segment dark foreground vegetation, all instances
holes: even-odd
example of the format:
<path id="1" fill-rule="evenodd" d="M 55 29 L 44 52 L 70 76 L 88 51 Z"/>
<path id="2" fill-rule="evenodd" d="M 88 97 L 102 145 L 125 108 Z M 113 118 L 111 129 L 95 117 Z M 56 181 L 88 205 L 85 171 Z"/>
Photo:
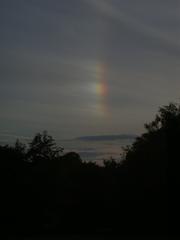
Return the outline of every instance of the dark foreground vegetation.
<path id="1" fill-rule="evenodd" d="M 63 149 L 57 147 L 53 139 L 46 132 L 36 135 L 30 144 L 26 146 L 17 141 L 14 147 L 6 146 L 1 146 L 0 151 L 1 169 L 0 167 L 1 187 L 1 203 L 0 208 L 1 228 L 8 233 L 15 234 L 67 234 L 100 233 L 129 235 L 140 234 L 152 235 L 157 234 L 166 235 L 168 230 L 168 160 L 174 156 L 179 144 L 180 128 L 180 106 L 173 104 L 161 108 L 154 121 L 144 126 L 146 130 L 144 134 L 137 138 L 134 144 L 124 149 L 124 153 L 122 157 L 122 161 L 118 163 L 114 160 L 104 161 L 104 167 L 91 163 L 86 163 L 82 161 L 77 153 L 71 152 L 67 154 L 63 154 Z M 179 183 L 179 176 L 175 174 L 176 182 Z"/>

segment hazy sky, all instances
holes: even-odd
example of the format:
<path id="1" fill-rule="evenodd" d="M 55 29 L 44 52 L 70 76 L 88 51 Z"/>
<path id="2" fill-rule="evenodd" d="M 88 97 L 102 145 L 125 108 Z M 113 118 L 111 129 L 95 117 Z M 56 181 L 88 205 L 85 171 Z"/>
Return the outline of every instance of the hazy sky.
<path id="1" fill-rule="evenodd" d="M 180 94 L 180 0 L 174 0 L 0 0 L 0 7 L 0 137 L 1 138 L 7 135 L 28 136 L 45 129 L 58 138 L 66 138 L 84 135 L 128 133 L 141 133 L 143 129 L 143 124 L 152 120 L 159 107 L 167 104 L 171 101 L 178 101 Z"/>

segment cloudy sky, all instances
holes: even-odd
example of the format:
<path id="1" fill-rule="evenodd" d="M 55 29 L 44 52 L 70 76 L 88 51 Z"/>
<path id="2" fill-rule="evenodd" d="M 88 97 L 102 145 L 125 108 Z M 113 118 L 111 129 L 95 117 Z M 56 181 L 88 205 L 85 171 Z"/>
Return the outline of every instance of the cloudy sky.
<path id="1" fill-rule="evenodd" d="M 180 0 L 174 0 L 60 0 L 0 0 L 0 111 L 0 137 L 13 135 L 18 136 L 28 136 L 45 129 L 58 138 L 68 138 L 85 135 L 130 133 L 137 134 L 143 132 L 143 124 L 152 120 L 159 107 L 167 104 L 171 101 L 179 101 L 180 93 L 180 66 Z"/>

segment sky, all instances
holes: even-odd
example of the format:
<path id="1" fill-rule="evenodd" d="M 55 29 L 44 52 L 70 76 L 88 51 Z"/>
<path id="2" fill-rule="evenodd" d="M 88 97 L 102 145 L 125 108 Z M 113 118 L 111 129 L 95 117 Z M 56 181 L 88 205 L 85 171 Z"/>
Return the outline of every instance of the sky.
<path id="1" fill-rule="evenodd" d="M 0 139 L 10 136 L 27 137 L 46 129 L 50 134 L 61 139 L 72 138 L 85 135 L 130 134 L 141 134 L 144 130 L 144 123 L 152 121 L 160 106 L 179 101 L 180 79 L 180 0 L 174 0 L 55 0 L 0 0 L 0 7 Z"/>

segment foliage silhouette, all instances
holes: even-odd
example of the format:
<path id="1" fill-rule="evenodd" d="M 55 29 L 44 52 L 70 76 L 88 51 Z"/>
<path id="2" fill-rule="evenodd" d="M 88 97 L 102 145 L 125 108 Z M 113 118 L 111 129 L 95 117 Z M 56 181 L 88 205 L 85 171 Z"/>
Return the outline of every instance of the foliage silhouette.
<path id="1" fill-rule="evenodd" d="M 31 143 L 27 146 L 17 141 L 13 147 L 7 146 L 0 146 L 1 172 L 1 189 L 2 203 L 0 207 L 0 214 L 4 229 L 16 233 L 52 233 L 84 233 L 82 232 L 103 233 L 137 234 L 144 233 L 153 234 L 157 233 L 166 234 L 167 228 L 168 164 L 168 160 L 173 156 L 173 152 L 178 152 L 178 142 L 180 131 L 180 106 L 172 103 L 167 106 L 160 108 L 159 112 L 151 123 L 145 125 L 146 132 L 136 139 L 132 145 L 125 148 L 121 163 L 113 159 L 104 161 L 104 166 L 99 166 L 95 163 L 89 162 L 83 162 L 78 154 L 74 152 L 63 154 L 63 148 L 59 148 L 52 137 L 46 132 L 36 134 Z"/>
<path id="2" fill-rule="evenodd" d="M 158 114 L 156 115 L 155 120 L 150 123 L 145 125 L 146 132 L 136 139 L 136 140 L 132 145 L 125 148 L 125 152 L 123 165 L 127 167 L 128 171 L 131 171 L 131 174 L 140 182 L 157 185 L 160 184 L 167 184 L 168 165 L 168 161 L 172 156 L 178 148 L 174 147 L 177 145 L 180 134 L 180 107 L 176 104 L 171 103 L 167 106 L 161 107 Z M 170 151 L 172 155 L 170 157 Z"/>
<path id="3" fill-rule="evenodd" d="M 45 130 L 41 135 L 41 133 L 37 133 L 33 139 L 31 143 L 30 141 L 29 148 L 27 154 L 28 160 L 34 162 L 34 161 L 45 160 L 53 160 L 59 157 L 60 152 L 64 151 L 63 150 L 63 148 L 61 148 L 57 147 L 57 146 L 54 139 L 50 136 L 48 134 Z"/>

